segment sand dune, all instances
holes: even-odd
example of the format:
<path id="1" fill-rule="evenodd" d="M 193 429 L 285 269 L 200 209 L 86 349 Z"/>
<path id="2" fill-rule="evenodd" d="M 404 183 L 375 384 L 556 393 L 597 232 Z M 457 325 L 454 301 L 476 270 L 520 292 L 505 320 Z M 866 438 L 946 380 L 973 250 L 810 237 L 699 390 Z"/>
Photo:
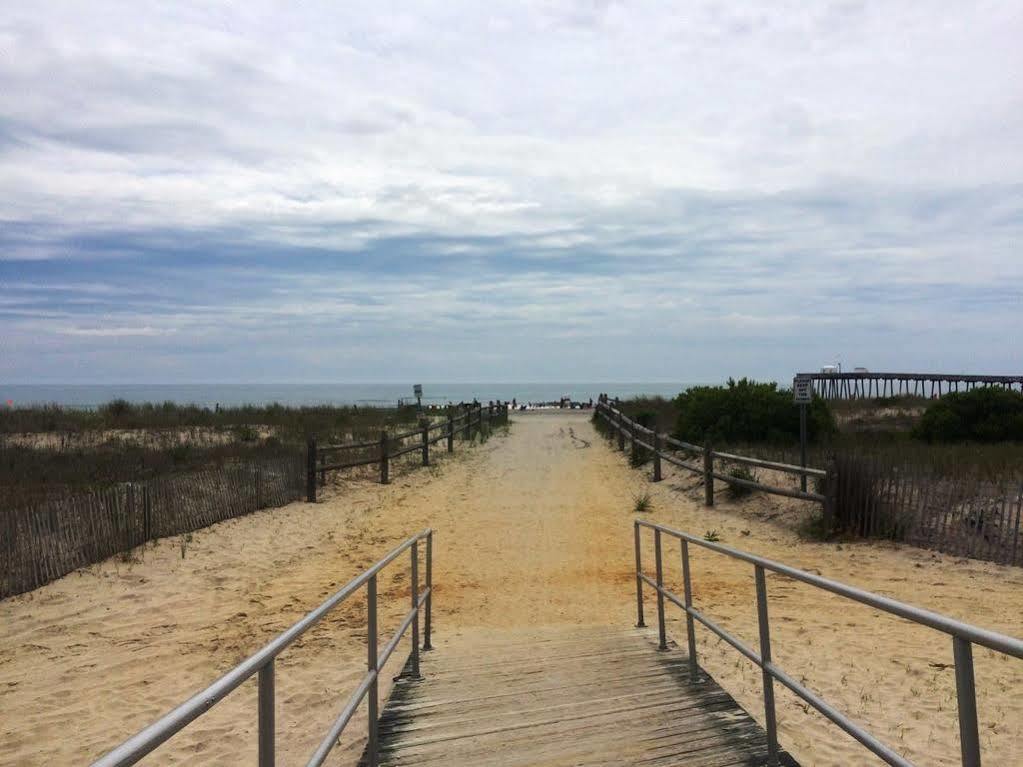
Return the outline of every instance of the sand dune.
<path id="1" fill-rule="evenodd" d="M 583 413 L 518 416 L 509 436 L 498 436 L 472 452 L 457 452 L 429 470 L 403 473 L 386 488 L 364 480 L 339 482 L 323 502 L 262 512 L 149 546 L 135 563 L 112 559 L 0 604 L 0 764 L 79 764 L 97 756 L 201 687 L 275 635 L 410 532 L 428 525 L 435 529 L 435 631 L 441 636 L 462 631 L 567 623 L 628 625 L 635 621 L 631 527 L 633 498 L 650 489 L 655 507 L 648 517 L 699 534 L 715 529 L 724 542 L 1017 636 L 1023 635 L 1023 571 L 911 549 L 871 544 L 807 544 L 763 514 L 764 502 L 706 510 L 682 488 L 692 484 L 686 476 L 652 486 L 596 436 Z M 920 764 L 959 764 L 950 639 L 772 575 L 769 580 L 775 660 Z M 280 658 L 278 669 L 278 743 L 283 764 L 304 762 L 362 673 L 364 602 L 356 600 L 336 611 Z M 255 761 L 255 688 L 251 682 L 152 755 L 148 764 L 241 764 Z M 975 651 L 985 764 L 1023 764 L 1023 663 Z M 702 551 L 693 557 L 697 605 L 751 642 L 756 637 L 752 569 Z M 779 693 L 780 734 L 785 746 L 807 765 L 875 764 L 857 744 L 784 692 Z M 728 647 L 700 631 L 701 663 L 760 720 L 759 673 Z M 407 604 L 408 573 L 403 564 L 385 571 L 382 630 L 391 631 Z M 353 764 L 362 745 L 363 720 L 355 721 L 332 763 Z M 678 580 L 678 552 L 668 551 L 668 582 Z M 684 626 L 672 611 L 669 632 L 682 642 Z"/>

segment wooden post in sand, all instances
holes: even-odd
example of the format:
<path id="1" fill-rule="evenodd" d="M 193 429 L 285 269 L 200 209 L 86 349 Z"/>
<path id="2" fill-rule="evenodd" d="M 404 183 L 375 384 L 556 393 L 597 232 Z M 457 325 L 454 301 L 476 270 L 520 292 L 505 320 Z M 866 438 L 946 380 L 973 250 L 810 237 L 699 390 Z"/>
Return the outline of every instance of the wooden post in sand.
<path id="1" fill-rule="evenodd" d="M 447 440 L 447 451 L 452 454 L 454 447 L 454 418 L 453 409 L 449 406 L 448 415 Z"/>
<path id="2" fill-rule="evenodd" d="M 661 457 L 660 451 L 661 449 L 661 438 L 655 426 L 652 437 L 653 449 L 653 482 L 659 482 L 662 480 Z"/>
<path id="3" fill-rule="evenodd" d="M 311 503 L 316 502 L 316 480 L 317 448 L 315 438 L 309 437 L 307 445 L 307 475 L 306 480 L 307 501 Z"/>
<path id="4" fill-rule="evenodd" d="M 386 431 L 382 430 L 380 434 L 380 480 L 381 484 L 389 484 L 389 453 L 388 436 Z"/>
<path id="5" fill-rule="evenodd" d="M 623 415 L 620 409 L 618 410 L 616 422 L 618 445 L 618 449 L 623 452 L 625 448 L 624 443 L 624 432 Z"/>
<path id="6" fill-rule="evenodd" d="M 714 488 L 713 465 L 713 453 L 709 444 L 706 444 L 703 449 L 703 468 L 705 492 L 705 506 L 710 507 L 714 506 Z"/>
<path id="7" fill-rule="evenodd" d="M 429 466 L 429 422 L 424 418 L 420 423 L 421 428 L 422 448 L 422 466 Z"/>

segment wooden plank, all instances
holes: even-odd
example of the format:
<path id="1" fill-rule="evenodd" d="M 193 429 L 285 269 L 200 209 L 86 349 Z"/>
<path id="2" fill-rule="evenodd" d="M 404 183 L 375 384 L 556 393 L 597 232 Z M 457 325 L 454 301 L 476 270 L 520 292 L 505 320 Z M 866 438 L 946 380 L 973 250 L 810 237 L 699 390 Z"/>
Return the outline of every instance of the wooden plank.
<path id="1" fill-rule="evenodd" d="M 511 767 L 532 765 L 594 767 L 639 763 L 655 767 L 687 764 L 705 767 L 765 763 L 767 755 L 766 735 L 751 717 L 704 672 L 696 683 L 690 681 L 686 656 L 672 643 L 667 651 L 658 651 L 656 634 L 646 629 L 617 630 L 604 627 L 549 628 L 507 632 L 504 636 L 470 631 L 440 642 L 436 650 L 422 655 L 420 681 L 402 677 L 395 685 L 380 720 L 380 765 L 483 764 Z M 782 765 L 797 765 L 789 755 L 782 754 Z"/>

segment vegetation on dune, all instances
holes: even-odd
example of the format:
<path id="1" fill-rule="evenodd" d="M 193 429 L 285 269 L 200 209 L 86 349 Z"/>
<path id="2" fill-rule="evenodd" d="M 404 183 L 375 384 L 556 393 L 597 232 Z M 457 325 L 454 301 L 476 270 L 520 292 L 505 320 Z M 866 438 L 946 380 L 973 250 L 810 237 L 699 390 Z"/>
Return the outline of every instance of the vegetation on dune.
<path id="1" fill-rule="evenodd" d="M 275 403 L 263 406 L 251 405 L 209 408 L 194 404 L 160 403 L 132 403 L 120 398 L 90 410 L 63 407 L 58 405 L 0 409 L 0 434 L 17 434 L 47 432 L 67 433 L 112 430 L 162 429 L 270 427 L 282 438 L 314 436 L 321 438 L 330 438 L 341 432 L 377 428 L 382 425 L 415 422 L 416 410 L 414 406 L 398 408 L 366 408 L 325 405 L 291 407 Z"/>
<path id="2" fill-rule="evenodd" d="M 965 392 L 949 394 L 935 401 L 927 408 L 913 432 L 913 436 L 927 442 L 963 442 L 970 441 L 984 443 L 1012 441 L 1023 441 L 1023 394 L 996 387 L 984 387 Z"/>
<path id="3" fill-rule="evenodd" d="M 784 443 L 799 439 L 799 407 L 794 404 L 791 390 L 781 389 L 774 383 L 760 383 L 744 378 L 737 381 L 730 378 L 726 386 L 705 386 L 693 387 L 682 393 L 674 400 L 677 416 L 675 435 L 683 441 L 701 443 L 708 442 L 716 445 L 739 442 L 759 442 Z M 815 398 L 808 411 L 808 434 L 811 442 L 833 435 L 836 430 L 835 421 L 824 399 Z"/>

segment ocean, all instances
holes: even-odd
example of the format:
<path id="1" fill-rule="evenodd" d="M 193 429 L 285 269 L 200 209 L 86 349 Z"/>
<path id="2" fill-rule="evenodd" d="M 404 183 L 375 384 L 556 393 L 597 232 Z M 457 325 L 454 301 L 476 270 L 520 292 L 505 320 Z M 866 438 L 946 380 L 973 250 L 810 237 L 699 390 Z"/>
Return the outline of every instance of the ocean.
<path id="1" fill-rule="evenodd" d="M 334 405 L 393 406 L 401 399 L 414 401 L 412 384 L 371 383 L 305 384 L 72 384 L 9 385 L 0 383 L 0 405 L 19 407 L 43 404 L 56 404 L 69 407 L 92 408 L 115 399 L 122 399 L 135 403 L 171 401 L 180 404 L 196 404 L 207 407 L 279 403 L 291 406 L 330 404 Z M 643 395 L 673 397 L 693 383 L 616 383 L 557 382 L 553 383 L 423 383 L 423 403 L 442 404 L 465 401 L 516 400 L 520 403 L 556 401 L 566 395 L 577 401 L 586 401 L 603 392 L 624 398 Z"/>

